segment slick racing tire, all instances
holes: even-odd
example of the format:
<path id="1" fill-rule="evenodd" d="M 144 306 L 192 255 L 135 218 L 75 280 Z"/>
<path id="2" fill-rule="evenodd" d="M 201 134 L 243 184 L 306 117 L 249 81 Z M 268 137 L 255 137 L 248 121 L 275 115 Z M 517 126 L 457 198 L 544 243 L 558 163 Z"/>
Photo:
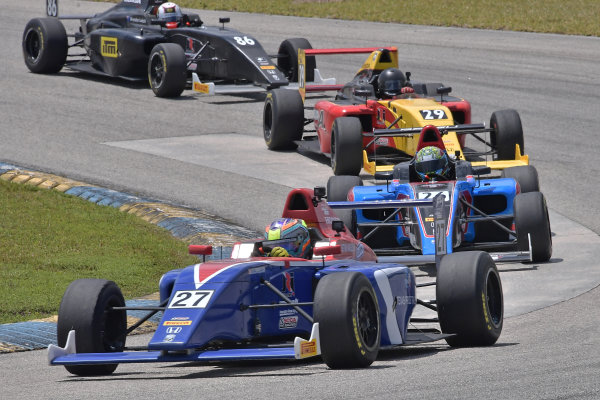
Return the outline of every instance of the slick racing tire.
<path id="1" fill-rule="evenodd" d="M 496 156 L 498 160 L 511 160 L 515 159 L 515 145 L 519 143 L 521 156 L 524 154 L 524 141 L 521 121 L 518 112 L 512 109 L 493 112 L 490 121 L 490 127 L 493 129 L 491 133 L 491 142 L 492 146 L 496 151 Z"/>
<path id="2" fill-rule="evenodd" d="M 294 141 L 301 140 L 304 128 L 304 106 L 299 92 L 295 90 L 285 89 L 275 89 L 268 92 L 265 102 L 263 113 L 263 130 L 265 142 L 268 148 L 272 150 L 295 149 L 296 145 Z"/>
<path id="3" fill-rule="evenodd" d="M 363 180 L 357 176 L 349 176 L 344 175 L 340 176 L 332 176 L 328 179 L 327 186 L 327 201 L 347 201 L 348 192 L 355 186 L 363 186 Z M 347 209 L 337 209 L 333 211 L 344 223 L 347 229 L 356 237 L 357 233 L 357 223 L 355 210 Z"/>
<path id="4" fill-rule="evenodd" d="M 529 250 L 529 243 L 528 234 L 531 239 L 532 261 L 537 262 L 544 262 L 550 259 L 552 252 L 552 236 L 547 206 L 545 198 L 541 192 L 520 193 L 515 197 L 513 202 L 515 227 L 517 236 L 517 241 L 518 249 L 524 251 Z"/>
<path id="5" fill-rule="evenodd" d="M 525 166 L 520 166 L 507 168 L 502 170 L 501 177 L 504 178 L 512 178 L 519 183 L 521 193 L 535 192 L 539 192 L 539 180 L 537 171 L 535 167 L 530 165 Z"/>
<path id="6" fill-rule="evenodd" d="M 495 264 L 488 253 L 480 251 L 470 251 L 448 254 L 442 257 L 437 273 L 436 292 L 436 299 L 438 310 L 438 316 L 442 332 L 455 335 L 445 339 L 449 345 L 455 347 L 488 346 L 494 344 L 500 336 L 503 324 L 503 297 L 501 281 Z"/>
<path id="7" fill-rule="evenodd" d="M 29 21 L 26 26 L 23 34 L 22 47 L 25 64 L 31 72 L 38 73 L 56 73 L 60 71 L 64 65 L 66 60 L 68 49 L 68 43 L 66 31 L 62 23 L 56 18 L 36 18 Z"/>
<path id="8" fill-rule="evenodd" d="M 380 330 L 379 309 L 375 293 L 369 280 L 364 274 L 357 272 L 340 272 L 330 274 L 321 278 L 317 286 L 314 298 L 314 321 L 319 323 L 319 333 L 321 341 L 322 358 L 327 365 L 333 369 L 361 368 L 369 366 L 376 359 L 380 344 Z"/>
<path id="9" fill-rule="evenodd" d="M 335 119 L 332 129 L 331 158 L 331 163 L 333 171 L 335 175 L 359 175 L 362 168 L 362 126 L 358 117 L 340 117 Z"/>
<path id="10" fill-rule="evenodd" d="M 57 341 L 59 346 L 64 347 L 70 330 L 75 330 L 76 336 L 76 353 L 95 353 L 122 352 L 125 345 L 127 325 L 126 318 L 126 311 L 110 311 L 111 307 L 124 307 L 125 303 L 122 293 L 114 282 L 100 279 L 79 279 L 71 283 L 66 290 L 62 298 L 59 310 L 57 328 Z M 104 364 L 102 365 L 66 365 L 65 367 L 70 373 L 81 376 L 104 375 L 111 374 L 116 368 L 118 364 Z"/>
<path id="11" fill-rule="evenodd" d="M 312 49 L 310 42 L 304 38 L 292 38 L 283 41 L 280 45 L 278 52 L 278 56 L 277 63 L 280 70 L 285 74 L 289 82 L 298 82 L 298 49 Z M 314 71 L 316 67 L 316 61 L 314 56 L 307 56 L 305 60 L 306 77 L 306 81 L 310 82 L 314 81 Z"/>
<path id="12" fill-rule="evenodd" d="M 187 81 L 187 70 L 185 54 L 183 48 L 177 44 L 173 43 L 162 43 L 154 46 L 150 54 L 148 65 L 148 76 L 150 85 L 154 93 L 158 97 L 162 97 L 167 98 L 180 96 L 184 89 Z"/>

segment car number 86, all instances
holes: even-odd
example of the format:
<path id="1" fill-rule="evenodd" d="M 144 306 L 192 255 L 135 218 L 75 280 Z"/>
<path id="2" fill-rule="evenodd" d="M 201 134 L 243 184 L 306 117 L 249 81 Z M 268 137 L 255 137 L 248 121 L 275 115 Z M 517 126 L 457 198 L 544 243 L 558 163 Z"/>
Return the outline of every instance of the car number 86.
<path id="1" fill-rule="evenodd" d="M 178 291 L 174 294 L 168 307 L 169 308 L 206 308 L 207 305 L 214 291 L 212 290 L 192 290 L 190 291 Z"/>

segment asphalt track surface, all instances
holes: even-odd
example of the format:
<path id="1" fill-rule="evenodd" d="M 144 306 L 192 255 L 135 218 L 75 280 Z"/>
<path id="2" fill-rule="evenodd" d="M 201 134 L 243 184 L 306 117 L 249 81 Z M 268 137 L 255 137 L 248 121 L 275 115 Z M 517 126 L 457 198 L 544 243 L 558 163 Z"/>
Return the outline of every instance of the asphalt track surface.
<path id="1" fill-rule="evenodd" d="M 112 377 L 85 379 L 70 376 L 62 367 L 46 367 L 44 350 L 0 355 L 2 365 L 0 398 L 97 398 L 183 397 L 221 398 L 468 398 L 563 399 L 600 397 L 599 280 L 600 209 L 597 204 L 600 168 L 597 162 L 600 91 L 600 39 L 582 37 L 355 22 L 201 11 L 203 21 L 215 25 L 219 16 L 231 16 L 231 26 L 256 37 L 269 53 L 274 53 L 283 38 L 307 37 L 315 47 L 399 46 L 401 68 L 413 72 L 413 79 L 444 82 L 473 104 L 473 122 L 488 120 L 492 111 L 507 108 L 519 109 L 524 124 L 526 149 L 538 171 L 551 212 L 555 248 L 551 263 L 501 265 L 508 315 L 498 344 L 492 348 L 450 349 L 442 343 L 383 353 L 370 369 L 333 372 L 318 362 L 291 363 L 193 364 L 146 364 L 120 366 Z M 202 98 L 188 92 L 176 100 L 156 99 L 146 85 L 91 77 L 66 71 L 54 76 L 31 75 L 23 64 L 20 47 L 22 30 L 29 19 L 44 14 L 42 1 L 28 0 L 4 4 L 0 20 L 2 72 L 0 79 L 0 160 L 129 193 L 205 210 L 257 231 L 279 214 L 289 187 L 323 185 L 331 172 L 324 158 L 266 151 L 261 135 L 262 96 Z M 365 56 L 347 56 L 341 59 L 317 59 L 324 76 L 336 76 L 341 82 L 350 78 Z M 62 14 L 81 14 L 106 10 L 106 4 L 62 0 Z M 139 336 L 129 344 L 142 344 L 147 338 Z"/>

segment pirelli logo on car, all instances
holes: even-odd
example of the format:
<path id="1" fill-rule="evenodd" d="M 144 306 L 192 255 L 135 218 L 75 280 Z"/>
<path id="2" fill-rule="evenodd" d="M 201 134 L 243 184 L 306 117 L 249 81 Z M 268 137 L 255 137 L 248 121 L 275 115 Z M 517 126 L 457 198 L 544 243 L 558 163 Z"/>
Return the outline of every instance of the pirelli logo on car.
<path id="1" fill-rule="evenodd" d="M 101 55 L 105 57 L 118 58 L 118 45 L 117 38 L 111 37 L 107 37 L 101 36 Z"/>

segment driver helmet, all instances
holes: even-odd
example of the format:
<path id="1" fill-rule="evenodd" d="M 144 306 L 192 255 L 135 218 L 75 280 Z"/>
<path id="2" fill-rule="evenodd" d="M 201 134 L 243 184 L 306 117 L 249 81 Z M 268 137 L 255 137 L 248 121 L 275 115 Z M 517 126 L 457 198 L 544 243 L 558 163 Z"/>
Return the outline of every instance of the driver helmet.
<path id="1" fill-rule="evenodd" d="M 415 164 L 414 162 L 415 169 L 422 181 L 427 181 L 437 177 L 445 177 L 445 176 L 449 169 L 449 161 L 446 152 L 435 146 L 426 146 L 418 151 L 415 157 Z"/>
<path id="2" fill-rule="evenodd" d="M 180 7 L 176 4 L 172 2 L 167 2 L 160 5 L 157 12 L 157 16 L 158 20 L 166 22 L 167 28 L 172 28 L 177 27 L 183 16 Z"/>
<path id="3" fill-rule="evenodd" d="M 405 75 L 399 69 L 395 68 L 387 68 L 379 74 L 377 82 L 378 89 L 378 93 L 379 97 L 383 99 L 387 99 L 392 98 L 401 94 L 402 92 L 402 88 L 407 85 L 407 81 Z"/>
<path id="4" fill-rule="evenodd" d="M 311 252 L 311 245 L 309 232 L 306 224 L 303 219 L 285 218 L 281 218 L 274 221 L 265 228 L 265 238 L 268 240 L 273 240 L 290 239 L 290 241 L 288 242 L 277 243 L 277 247 L 285 248 L 291 257 L 308 258 Z"/>

